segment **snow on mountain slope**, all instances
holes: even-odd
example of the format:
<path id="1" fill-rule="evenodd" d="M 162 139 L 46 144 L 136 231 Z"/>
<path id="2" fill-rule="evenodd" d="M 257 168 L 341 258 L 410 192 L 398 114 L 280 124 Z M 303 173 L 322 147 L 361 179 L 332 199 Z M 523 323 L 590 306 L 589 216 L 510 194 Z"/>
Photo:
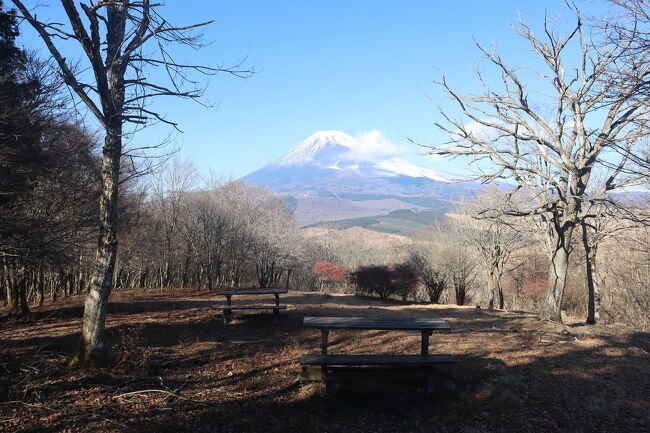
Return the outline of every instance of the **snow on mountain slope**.
<path id="1" fill-rule="evenodd" d="M 400 158 L 395 157 L 378 159 L 362 159 L 358 157 L 360 144 L 355 138 L 340 131 L 333 130 L 329 131 L 319 131 L 304 140 L 274 163 L 267 167 L 286 167 L 298 165 L 313 165 L 317 168 L 348 171 L 348 175 L 355 174 L 371 177 L 388 177 L 405 176 L 415 178 L 424 178 L 441 182 L 448 182 L 459 179 L 459 176 L 422 167 Z"/>
<path id="2" fill-rule="evenodd" d="M 288 165 L 306 163 L 333 163 L 343 155 L 348 152 L 354 149 L 357 143 L 354 138 L 340 131 L 333 130 L 331 131 L 319 131 L 307 138 L 278 160 L 275 165 Z"/>
<path id="3" fill-rule="evenodd" d="M 394 175 L 402 175 L 417 178 L 427 178 L 435 181 L 444 182 L 449 182 L 460 179 L 461 176 L 439 171 L 432 170 L 412 163 L 400 158 L 391 158 L 376 163 L 375 167 L 379 169 L 384 170 L 388 173 Z"/>

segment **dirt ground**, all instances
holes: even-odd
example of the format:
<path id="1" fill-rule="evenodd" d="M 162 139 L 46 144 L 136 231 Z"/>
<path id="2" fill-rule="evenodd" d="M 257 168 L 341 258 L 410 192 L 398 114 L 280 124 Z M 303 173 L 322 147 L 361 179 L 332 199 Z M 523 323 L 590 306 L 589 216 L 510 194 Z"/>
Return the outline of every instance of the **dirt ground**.
<path id="1" fill-rule="evenodd" d="M 561 325 L 538 321 L 531 313 L 493 312 L 470 307 L 436 306 L 336 295 L 290 291 L 281 301 L 289 305 L 276 327 L 269 313 L 235 313 L 233 321 L 225 326 L 215 304 L 223 302 L 212 294 L 177 290 L 160 292 L 123 291 L 112 294 L 107 325 L 117 351 L 117 365 L 109 370 L 78 371 L 67 368 L 79 337 L 82 299 L 78 298 L 36 309 L 29 320 L 17 321 L 3 317 L 0 321 L 0 431 L 15 432 L 69 431 L 244 432 L 458 432 L 467 433 L 520 431 L 543 432 L 650 432 L 650 335 L 618 326 L 582 326 L 576 321 Z M 325 400 L 318 395 L 317 385 L 299 385 L 299 356 L 319 351 L 320 331 L 302 328 L 302 316 L 438 317 L 450 321 L 452 332 L 433 334 L 431 352 L 455 354 L 459 362 L 445 372 L 444 386 L 431 398 L 412 386 L 360 386 L 333 388 Z M 335 331 L 330 333 L 331 353 L 419 353 L 420 335 L 411 332 Z"/>

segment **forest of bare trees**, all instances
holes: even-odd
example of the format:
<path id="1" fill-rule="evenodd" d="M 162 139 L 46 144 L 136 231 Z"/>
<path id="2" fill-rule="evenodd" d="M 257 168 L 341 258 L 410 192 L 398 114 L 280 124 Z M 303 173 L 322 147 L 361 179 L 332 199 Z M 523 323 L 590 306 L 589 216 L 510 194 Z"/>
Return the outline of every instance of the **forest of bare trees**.
<path id="1" fill-rule="evenodd" d="M 587 323 L 621 321 L 647 329 L 650 304 L 650 242 L 648 228 L 648 82 L 650 78 L 647 35 L 648 9 L 643 1 L 621 2 L 619 19 L 606 23 L 586 17 L 570 4 L 571 23 L 567 28 L 551 20 L 544 23 L 545 34 L 538 37 L 524 21 L 514 27 L 537 57 L 537 64 L 521 69 L 490 48 L 478 46 L 488 65 L 477 74 L 481 89 L 475 93 L 458 93 L 447 78 L 439 82 L 458 110 L 442 110 L 439 126 L 450 137 L 447 145 L 428 149 L 438 155 L 465 159 L 477 171 L 473 180 L 498 183 L 453 204 L 438 224 L 390 242 L 348 233 L 313 236 L 298 228 L 284 198 L 253 184 L 201 175 L 189 160 L 160 158 L 145 167 L 133 162 L 138 150 L 124 148 L 122 141 L 153 120 L 175 125 L 147 105 L 153 97 L 199 98 L 203 88 L 187 74 L 218 73 L 247 76 L 249 71 L 176 63 L 166 53 L 176 43 L 200 48 L 202 39 L 194 31 L 207 23 L 176 27 L 158 15 L 159 5 L 146 2 L 101 2 L 88 6 L 61 1 L 71 28 L 41 21 L 20 1 L 13 2 L 17 10 L 1 14 L 0 203 L 0 279 L 3 299 L 12 316 L 27 316 L 31 307 L 76 294 L 87 295 L 80 360 L 103 356 L 102 335 L 108 298 L 112 289 L 170 288 L 276 287 L 345 291 L 424 302 L 535 310 L 545 319 L 561 322 L 563 309 L 584 316 Z M 49 59 L 16 45 L 19 21 L 34 28 L 46 46 Z M 93 74 L 82 74 L 59 51 L 57 41 L 74 40 Z M 153 67 L 167 68 L 172 83 L 150 82 L 142 70 Z M 542 97 L 526 88 L 528 73 L 542 78 L 548 87 Z M 102 127 L 97 132 L 79 122 L 80 103 Z M 336 278 L 316 270 L 315 263 L 326 263 L 338 269 Z M 157 41 L 156 56 L 142 49 L 149 42 Z"/>

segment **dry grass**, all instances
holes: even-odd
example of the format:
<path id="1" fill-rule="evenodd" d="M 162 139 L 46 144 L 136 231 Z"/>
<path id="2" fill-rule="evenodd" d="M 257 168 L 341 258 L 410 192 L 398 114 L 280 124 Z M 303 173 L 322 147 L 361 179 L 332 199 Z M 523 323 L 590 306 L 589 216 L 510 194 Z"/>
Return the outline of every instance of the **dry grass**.
<path id="1" fill-rule="evenodd" d="M 165 292 L 117 292 L 113 296 L 107 325 L 120 353 L 113 370 L 75 371 L 66 367 L 78 338 L 82 299 L 70 299 L 67 304 L 38 308 L 29 322 L 2 321 L 0 335 L 0 430 L 15 432 L 50 431 L 213 431 L 308 432 L 361 431 L 386 432 L 609 431 L 650 431 L 650 335 L 617 326 L 582 327 L 575 323 L 563 326 L 536 320 L 533 315 L 479 310 L 473 308 L 389 302 L 351 296 L 290 292 L 284 301 L 291 306 L 275 327 L 270 314 L 235 315 L 235 321 L 224 327 L 211 294 L 177 290 Z M 299 355 L 319 350 L 319 333 L 301 327 L 301 317 L 309 315 L 420 317 L 442 318 L 450 321 L 454 331 L 434 336 L 432 352 L 456 354 L 460 362 L 451 370 L 440 394 L 430 401 L 413 387 L 338 389 L 323 401 L 312 386 L 299 386 Z M 331 333 L 332 352 L 355 353 L 418 353 L 420 336 L 412 333 L 340 331 Z"/>

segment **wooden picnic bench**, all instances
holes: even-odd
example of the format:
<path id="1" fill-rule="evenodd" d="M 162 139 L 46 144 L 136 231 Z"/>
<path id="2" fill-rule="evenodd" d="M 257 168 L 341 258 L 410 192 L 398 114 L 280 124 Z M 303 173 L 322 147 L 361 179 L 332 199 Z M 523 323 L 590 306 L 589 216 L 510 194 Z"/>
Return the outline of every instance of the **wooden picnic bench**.
<path id="1" fill-rule="evenodd" d="M 233 310 L 273 310 L 274 316 L 274 323 L 277 324 L 278 322 L 279 311 L 287 308 L 287 305 L 281 305 L 279 295 L 288 293 L 288 289 L 251 289 L 247 290 L 237 290 L 217 292 L 216 295 L 226 296 L 226 305 L 220 305 L 217 308 L 222 310 L 224 324 L 227 324 Z M 275 297 L 275 305 L 232 305 L 232 297 L 236 295 L 246 295 L 250 296 L 261 295 L 272 295 Z"/>
<path id="2" fill-rule="evenodd" d="M 449 324 L 442 320 L 406 318 L 327 317 L 305 317 L 302 326 L 321 329 L 321 354 L 309 354 L 301 357 L 302 372 L 301 377 L 302 382 L 320 381 L 320 391 L 322 396 L 326 394 L 328 383 L 334 380 L 341 381 L 350 381 L 361 377 L 360 373 L 364 373 L 363 377 L 369 377 L 374 380 L 426 381 L 429 393 L 433 391 L 433 371 L 436 365 L 455 363 L 455 358 L 451 355 L 439 354 L 429 355 L 429 339 L 433 332 L 450 330 Z M 328 354 L 328 340 L 329 332 L 334 329 L 405 331 L 419 331 L 421 335 L 421 349 L 419 355 L 398 354 L 358 355 Z"/>

